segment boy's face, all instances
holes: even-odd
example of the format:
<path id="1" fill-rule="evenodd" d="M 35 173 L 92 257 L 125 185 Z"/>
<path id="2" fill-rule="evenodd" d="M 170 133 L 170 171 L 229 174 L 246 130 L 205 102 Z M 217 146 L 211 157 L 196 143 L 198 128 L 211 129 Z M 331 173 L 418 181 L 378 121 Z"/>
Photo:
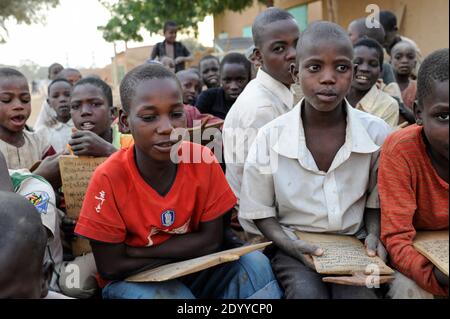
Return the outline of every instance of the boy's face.
<path id="1" fill-rule="evenodd" d="M 60 76 L 68 81 L 73 85 L 77 83 L 82 77 L 80 73 L 76 71 L 72 70 L 63 70 L 60 75 Z"/>
<path id="2" fill-rule="evenodd" d="M 197 74 L 193 72 L 189 72 L 179 77 L 179 80 L 181 84 L 183 92 L 183 102 L 186 104 L 195 105 L 196 100 L 201 90 L 201 84 L 200 79 Z"/>
<path id="3" fill-rule="evenodd" d="M 271 23 L 265 26 L 263 34 L 261 36 L 260 47 L 255 48 L 255 56 L 262 66 L 262 69 L 277 80 L 288 86 L 292 84 L 293 80 L 290 74 L 290 68 L 291 64 L 295 63 L 296 53 L 296 47 L 299 36 L 299 29 L 297 23 L 292 19 L 288 20 L 282 20 Z"/>
<path id="4" fill-rule="evenodd" d="M 397 74 L 402 75 L 410 75 L 416 66 L 417 61 L 416 58 L 416 52 L 413 46 L 408 43 L 400 43 L 395 46 L 391 53 L 392 63 L 394 69 Z"/>
<path id="5" fill-rule="evenodd" d="M 202 77 L 203 83 L 209 88 L 219 87 L 220 66 L 217 60 L 215 59 L 205 59 L 207 60 L 203 60 L 200 64 L 200 72 Z"/>
<path id="6" fill-rule="evenodd" d="M 56 65 L 50 69 L 49 72 L 49 79 L 51 80 L 55 79 L 58 74 L 63 70 L 63 67 L 60 65 Z"/>
<path id="7" fill-rule="evenodd" d="M 16 133 L 22 132 L 31 113 L 31 96 L 29 90 L 28 84 L 25 78 L 13 76 L 8 78 L 0 78 L 0 127 L 8 131 Z"/>
<path id="8" fill-rule="evenodd" d="M 236 100 L 250 80 L 248 72 L 243 64 L 233 63 L 226 63 L 223 65 L 221 77 L 222 86 L 224 90 L 226 99 L 231 101 Z"/>
<path id="9" fill-rule="evenodd" d="M 354 56 L 353 63 L 355 66 L 355 72 L 352 83 L 352 87 L 360 91 L 369 91 L 376 82 L 380 75 L 381 71 L 381 66 L 380 66 L 378 53 L 376 49 L 363 46 L 359 46 L 354 49 Z"/>
<path id="10" fill-rule="evenodd" d="M 72 92 L 71 101 L 71 114 L 75 127 L 79 130 L 89 130 L 100 136 L 102 136 L 111 126 L 114 110 L 111 106 L 109 106 L 106 98 L 100 88 L 91 84 L 85 84 L 74 87 Z"/>
<path id="11" fill-rule="evenodd" d="M 416 118 L 421 119 L 423 123 L 423 129 L 432 150 L 449 161 L 449 82 L 448 81 L 440 82 L 435 81 L 429 94 L 423 98 L 423 105 L 419 105 L 415 110 Z"/>
<path id="12" fill-rule="evenodd" d="M 63 120 L 70 119 L 70 102 L 71 92 L 72 88 L 70 84 L 66 82 L 56 82 L 50 87 L 48 100 L 47 101 L 50 107 L 51 107 L 56 111 L 58 119 Z"/>
<path id="13" fill-rule="evenodd" d="M 299 67 L 298 78 L 306 100 L 312 107 L 321 112 L 329 112 L 334 110 L 344 99 L 351 85 L 353 72 L 352 67 L 352 47 L 346 43 L 339 42 L 339 40 L 319 40 L 305 39 L 304 46 L 298 56 Z"/>
<path id="14" fill-rule="evenodd" d="M 173 27 L 173 26 L 171 27 L 167 27 L 166 31 L 164 33 L 165 40 L 169 43 L 173 43 L 176 41 L 177 33 L 177 27 Z"/>
<path id="15" fill-rule="evenodd" d="M 178 141 L 171 140 L 171 133 L 176 128 L 186 128 L 186 123 L 182 95 L 178 84 L 174 79 L 168 78 L 162 79 L 152 79 L 143 81 L 136 87 L 135 94 L 130 104 L 130 108 L 128 112 L 122 112 L 120 120 L 124 127 L 131 132 L 136 146 L 145 156 L 157 161 L 169 161 L 171 149 Z"/>
<path id="16" fill-rule="evenodd" d="M 348 34 L 353 45 L 354 44 L 358 41 L 359 37 L 360 39 L 360 34 L 358 29 L 357 27 L 357 23 L 355 22 L 351 22 L 353 23 L 350 23 L 347 30 L 348 32 Z"/>

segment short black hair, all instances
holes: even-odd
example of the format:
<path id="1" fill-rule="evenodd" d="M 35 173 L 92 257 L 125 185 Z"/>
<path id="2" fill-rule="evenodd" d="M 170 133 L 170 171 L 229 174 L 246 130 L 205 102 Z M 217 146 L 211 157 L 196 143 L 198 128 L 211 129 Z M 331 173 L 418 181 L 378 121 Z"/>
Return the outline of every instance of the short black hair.
<path id="1" fill-rule="evenodd" d="M 212 59 L 217 61 L 220 65 L 220 62 L 218 58 L 218 57 L 209 54 L 209 55 L 204 56 L 200 59 L 199 63 L 199 67 L 200 66 L 202 62 L 208 60 Z"/>
<path id="2" fill-rule="evenodd" d="M 379 57 L 379 64 L 381 72 L 383 70 L 384 56 L 384 52 L 382 47 L 376 40 L 369 38 L 365 38 L 358 40 L 354 45 L 354 49 L 360 46 L 371 48 L 376 50 Z"/>
<path id="3" fill-rule="evenodd" d="M 11 246 L 19 249 L 19 253 L 9 257 L 14 259 L 5 262 L 15 262 L 14 258 L 20 260 L 20 250 L 27 246 L 31 249 L 28 250 L 34 255 L 27 257 L 30 263 L 26 268 L 33 269 L 41 267 L 44 257 L 47 240 L 47 234 L 45 228 L 42 224 L 40 215 L 33 205 L 24 197 L 12 192 L 0 192 L 0 247 L 0 251 L 11 251 Z"/>
<path id="4" fill-rule="evenodd" d="M 392 56 L 394 49 L 395 48 L 399 46 L 404 45 L 408 46 L 413 50 L 414 54 L 416 57 L 417 58 L 416 48 L 413 43 L 404 40 L 400 40 L 392 45 L 390 49 L 390 55 Z"/>
<path id="5" fill-rule="evenodd" d="M 73 89 L 74 89 L 79 86 L 89 84 L 97 87 L 102 90 L 102 92 L 105 97 L 109 107 L 113 107 L 113 99 L 112 90 L 110 86 L 105 82 L 99 78 L 95 77 L 85 77 L 76 83 L 73 87 Z"/>
<path id="6" fill-rule="evenodd" d="M 246 71 L 249 81 L 251 78 L 251 62 L 247 59 L 245 55 L 238 53 L 233 52 L 226 55 L 225 56 L 222 60 L 220 64 L 220 72 L 222 75 L 222 70 L 225 64 L 239 64 L 243 65 Z"/>
<path id="7" fill-rule="evenodd" d="M 195 74 L 199 79 L 201 82 L 201 76 L 198 70 L 192 68 L 188 68 L 190 69 L 182 70 L 178 71 L 175 75 L 176 75 L 176 77 L 180 82 L 180 77 L 182 77 L 188 74 Z"/>
<path id="8" fill-rule="evenodd" d="M 135 95 L 135 91 L 138 84 L 144 81 L 154 79 L 163 79 L 167 78 L 172 79 L 179 85 L 179 82 L 175 74 L 160 64 L 154 63 L 146 63 L 135 68 L 128 72 L 125 76 L 121 82 L 120 87 L 120 96 L 123 110 L 129 112 L 131 104 L 132 97 Z"/>
<path id="9" fill-rule="evenodd" d="M 72 83 L 67 80 L 63 78 L 57 78 L 53 80 L 52 80 L 48 86 L 47 93 L 49 97 L 50 93 L 50 89 L 54 84 L 59 82 L 63 82 L 68 83 L 72 88 Z"/>
<path id="10" fill-rule="evenodd" d="M 50 75 L 50 73 L 53 68 L 58 66 L 62 68 L 63 69 L 65 68 L 59 63 L 54 63 L 52 64 L 48 67 L 48 75 Z"/>
<path id="11" fill-rule="evenodd" d="M 178 27 L 176 22 L 172 21 L 166 21 L 163 27 L 163 31 L 164 33 L 166 32 L 168 28 L 173 27 Z"/>
<path id="12" fill-rule="evenodd" d="M 380 44 L 384 43 L 385 35 L 385 31 L 383 25 L 380 23 L 379 27 L 368 28 L 366 24 L 366 18 L 361 18 L 356 20 L 352 21 L 358 30 L 359 36 L 361 38 L 367 37 L 375 40 Z"/>
<path id="13" fill-rule="evenodd" d="M 423 105 L 423 100 L 431 93 L 434 82 L 444 82 L 449 80 L 449 50 L 450 49 L 446 48 L 435 51 L 426 57 L 423 61 L 421 65 L 418 73 L 417 86 L 417 97 L 419 105 Z"/>
<path id="14" fill-rule="evenodd" d="M 310 42 L 316 42 L 324 40 L 329 41 L 337 40 L 343 44 L 348 46 L 351 60 L 353 57 L 353 46 L 349 36 L 347 32 L 342 27 L 337 24 L 331 22 L 325 21 L 317 21 L 310 24 L 307 28 L 300 36 L 297 45 L 297 59 L 296 63 L 298 67 L 299 61 L 299 57 L 303 51 L 304 48 L 308 46 Z"/>
<path id="15" fill-rule="evenodd" d="M 394 13 L 390 11 L 384 10 L 385 11 L 380 11 L 379 15 L 380 23 L 383 25 L 385 32 L 395 31 L 397 27 L 397 18 Z"/>
<path id="16" fill-rule="evenodd" d="M 208 54 L 201 58 L 199 63 L 198 64 L 199 71 L 201 71 L 202 62 L 206 61 L 207 60 L 216 60 L 218 65 L 220 65 L 220 61 L 218 57 L 214 56 L 215 55 Z"/>
<path id="17" fill-rule="evenodd" d="M 7 67 L 4 67 L 0 68 L 0 78 L 4 77 L 5 78 L 17 77 L 22 78 L 26 80 L 26 77 L 19 71 L 15 69 Z"/>
<path id="18" fill-rule="evenodd" d="M 64 74 L 67 72 L 74 72 L 78 73 L 82 78 L 82 76 L 81 72 L 77 69 L 73 68 L 65 68 L 59 73 L 58 74 L 56 78 L 64 78 Z"/>
<path id="19" fill-rule="evenodd" d="M 270 7 L 262 12 L 256 17 L 252 26 L 252 34 L 254 43 L 256 47 L 260 47 L 261 43 L 262 34 L 264 33 L 264 29 L 267 25 L 277 21 L 286 20 L 295 20 L 294 16 L 288 12 L 284 10 L 274 7 Z"/>

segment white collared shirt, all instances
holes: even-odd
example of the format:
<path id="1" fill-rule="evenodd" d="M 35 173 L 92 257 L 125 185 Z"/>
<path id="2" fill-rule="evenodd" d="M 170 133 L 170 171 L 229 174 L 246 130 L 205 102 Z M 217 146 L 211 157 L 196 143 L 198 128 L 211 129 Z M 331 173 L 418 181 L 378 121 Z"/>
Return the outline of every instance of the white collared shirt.
<path id="1" fill-rule="evenodd" d="M 244 229 L 250 233 L 261 234 L 251 220 L 275 217 L 288 235 L 294 238 L 292 230 L 312 232 L 328 232 L 362 237 L 366 234 L 363 227 L 363 215 L 365 208 L 380 208 L 377 189 L 377 172 L 380 147 L 391 129 L 383 120 L 364 112 L 354 109 L 346 102 L 347 124 L 345 142 L 336 155 L 328 171 L 324 172 L 319 170 L 313 157 L 307 146 L 301 115 L 301 106 L 302 100 L 292 111 L 279 117 L 261 129 L 249 153 L 245 166 L 242 185 L 239 219 Z"/>
<path id="2" fill-rule="evenodd" d="M 223 130 L 224 155 L 226 166 L 226 177 L 234 193 L 239 200 L 244 165 L 246 157 L 259 129 L 263 126 L 279 116 L 293 109 L 294 96 L 290 89 L 280 82 L 276 80 L 259 68 L 256 78 L 249 83 L 233 105 L 226 117 Z"/>
<path id="3" fill-rule="evenodd" d="M 382 119 L 388 124 L 392 127 L 396 127 L 398 125 L 399 117 L 399 106 L 396 100 L 390 96 L 386 93 L 378 89 L 376 85 L 374 85 L 357 104 L 355 107 L 357 109 L 369 113 Z"/>
<path id="4" fill-rule="evenodd" d="M 54 148 L 57 153 L 63 152 L 67 147 L 68 142 L 71 138 L 72 130 L 75 126 L 71 118 L 67 123 L 63 123 L 58 121 L 52 125 L 46 125 L 42 126 L 37 130 L 40 134 L 44 134 L 47 138 L 50 144 Z"/>

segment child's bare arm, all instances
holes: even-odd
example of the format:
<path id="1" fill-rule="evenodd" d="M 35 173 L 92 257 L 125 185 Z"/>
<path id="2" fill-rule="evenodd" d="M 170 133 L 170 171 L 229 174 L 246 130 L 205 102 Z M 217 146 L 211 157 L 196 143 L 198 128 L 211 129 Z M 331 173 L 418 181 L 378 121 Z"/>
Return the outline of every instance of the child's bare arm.
<path id="1" fill-rule="evenodd" d="M 175 64 L 177 64 L 185 62 L 190 62 L 194 60 L 193 56 L 191 55 L 187 56 L 183 56 L 177 57 L 174 61 Z"/>
<path id="2" fill-rule="evenodd" d="M 95 259 L 98 272 L 103 279 L 110 280 L 121 280 L 134 274 L 166 264 L 176 261 L 171 259 L 141 258 L 134 258 L 127 255 L 126 250 L 127 248 L 125 244 L 110 244 L 93 241 L 90 242 Z"/>
<path id="3" fill-rule="evenodd" d="M 74 154 L 78 156 L 82 155 L 86 156 L 103 157 L 108 157 L 118 150 L 110 143 L 106 141 L 102 138 L 96 134 L 90 131 L 78 131 L 74 133 L 73 132 L 71 140 L 70 139 L 69 143 Z"/>
<path id="4" fill-rule="evenodd" d="M 175 235 L 163 243 L 155 246 L 138 248 L 134 247 L 127 247 L 127 253 L 130 257 L 139 258 L 169 258 L 184 259 L 193 258 L 209 254 L 217 251 L 221 246 L 223 239 L 223 225 L 222 216 L 212 221 L 200 223 L 198 231 L 182 235 Z"/>
<path id="5" fill-rule="evenodd" d="M 269 218 L 253 220 L 255 224 L 261 232 L 268 240 L 272 241 L 275 245 L 286 253 L 295 258 L 314 269 L 310 255 L 320 256 L 323 254 L 323 250 L 318 247 L 300 239 L 294 240 L 288 237 L 283 230 L 278 221 L 275 218 L 271 217 Z"/>
<path id="6" fill-rule="evenodd" d="M 41 176 L 45 179 L 51 184 L 54 189 L 59 189 L 62 185 L 59 164 L 59 158 L 61 154 L 52 155 L 45 158 L 33 172 L 35 174 Z"/>
<path id="7" fill-rule="evenodd" d="M 383 245 L 380 240 L 380 223 L 381 213 L 380 209 L 366 208 L 364 214 L 364 218 L 366 229 L 368 234 L 365 240 L 365 245 L 367 250 L 367 254 L 372 257 L 378 255 L 383 261 L 387 261 L 387 253 Z"/>

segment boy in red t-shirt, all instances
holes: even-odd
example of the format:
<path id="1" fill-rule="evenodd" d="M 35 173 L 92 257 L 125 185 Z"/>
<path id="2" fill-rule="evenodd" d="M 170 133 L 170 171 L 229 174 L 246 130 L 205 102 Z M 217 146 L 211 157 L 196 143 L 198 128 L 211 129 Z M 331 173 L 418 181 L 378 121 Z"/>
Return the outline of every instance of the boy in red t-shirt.
<path id="1" fill-rule="evenodd" d="M 103 290 L 103 298 L 174 298 L 181 299 L 204 298 L 279 298 L 281 293 L 267 258 L 259 251 L 242 256 L 240 260 L 177 279 L 158 283 L 131 283 L 123 281 L 127 276 L 164 264 L 214 253 L 223 247 L 223 228 L 222 216 L 234 206 L 236 198 L 228 185 L 220 167 L 210 150 L 198 144 L 183 142 L 179 144 L 170 137 L 175 128 L 183 128 L 186 124 L 180 85 L 174 74 L 160 65 L 148 64 L 137 67 L 126 75 L 120 86 L 120 92 L 123 110 L 120 117 L 121 124 L 133 134 L 134 146 L 117 152 L 96 170 L 88 188 L 82 210 L 75 231 L 90 240 L 99 273 L 102 279 L 110 281 Z"/>
<path id="2" fill-rule="evenodd" d="M 394 133 L 386 139 L 381 154 L 378 183 L 381 203 L 381 237 L 391 257 L 392 264 L 402 275 L 398 275 L 392 285 L 389 295 L 393 298 L 422 298 L 433 295 L 448 296 L 448 278 L 426 258 L 419 253 L 412 244 L 418 230 L 448 230 L 449 216 L 449 108 L 449 49 L 443 49 L 433 53 L 424 60 L 418 73 L 418 106 L 414 111 L 418 123 Z"/>

